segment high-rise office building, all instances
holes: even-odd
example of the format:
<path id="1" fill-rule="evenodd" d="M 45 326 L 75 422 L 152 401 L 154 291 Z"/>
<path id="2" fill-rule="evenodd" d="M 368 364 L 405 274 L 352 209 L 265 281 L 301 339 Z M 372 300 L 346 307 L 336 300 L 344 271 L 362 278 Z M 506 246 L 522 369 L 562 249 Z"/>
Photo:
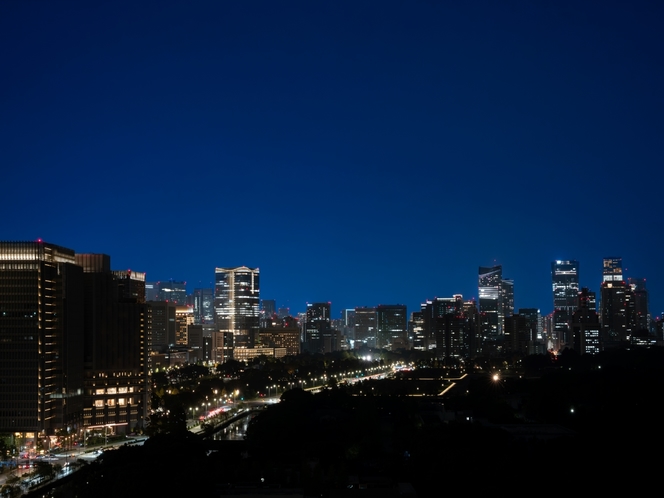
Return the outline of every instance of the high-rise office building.
<path id="1" fill-rule="evenodd" d="M 501 296 L 503 315 L 504 318 L 514 315 L 514 279 L 503 279 L 501 282 Z"/>
<path id="2" fill-rule="evenodd" d="M 376 347 L 377 323 L 376 308 L 362 307 L 355 307 L 355 314 L 354 341 L 354 347 L 357 348 L 363 344 L 373 347 Z"/>
<path id="3" fill-rule="evenodd" d="M 158 300 L 161 301 L 171 302 L 177 305 L 187 305 L 186 282 L 182 281 L 176 281 L 170 280 L 157 283 L 158 287 Z"/>
<path id="4" fill-rule="evenodd" d="M 88 428 L 112 425 L 124 433 L 144 426 L 147 415 L 150 386 L 149 378 L 150 362 L 149 350 L 150 344 L 147 322 L 147 306 L 145 302 L 145 273 L 132 271 L 111 271 L 110 256 L 103 254 L 76 254 L 76 263 L 83 268 L 85 291 L 85 338 L 84 342 L 85 388 L 84 426 Z"/>
<path id="5" fill-rule="evenodd" d="M 210 324 L 214 323 L 214 290 L 210 288 L 196 288 L 193 293 L 193 304 L 194 324 Z"/>
<path id="6" fill-rule="evenodd" d="M 290 316 L 290 308 L 286 307 L 282 307 L 278 308 L 278 317 L 283 319 L 289 316 Z"/>
<path id="7" fill-rule="evenodd" d="M 424 319 L 425 310 L 419 310 L 421 311 L 412 312 L 409 322 L 409 340 L 414 350 L 426 351 L 428 346 L 428 342 L 426 337 Z"/>
<path id="8" fill-rule="evenodd" d="M 573 337 L 573 348 L 580 354 L 596 354 L 601 351 L 600 324 L 599 317 L 595 309 L 595 294 L 586 288 L 582 288 L 578 296 L 578 307 L 574 312 L 572 316 L 571 325 Z"/>
<path id="9" fill-rule="evenodd" d="M 285 348 L 285 355 L 296 355 L 300 353 L 300 335 L 298 326 L 294 321 L 291 323 L 282 323 L 283 326 L 266 329 L 261 329 L 260 334 L 260 342 L 262 346 L 274 348 Z"/>
<path id="10" fill-rule="evenodd" d="M 188 327 L 194 324 L 194 315 L 193 308 L 188 306 L 176 306 L 176 320 L 175 343 L 180 346 L 188 346 Z"/>
<path id="11" fill-rule="evenodd" d="M 447 361 L 453 361 L 474 356 L 478 345 L 477 339 L 480 328 L 479 315 L 474 301 L 464 302 L 462 295 L 458 294 L 450 298 L 436 298 L 423 304 L 422 308 L 424 335 L 429 348 L 436 347 L 438 357 Z"/>
<path id="12" fill-rule="evenodd" d="M 618 257 L 608 257 L 603 259 L 603 282 L 623 281 L 622 266 L 622 258 Z"/>
<path id="13" fill-rule="evenodd" d="M 163 301 L 147 301 L 148 313 L 147 324 L 151 351 L 157 353 L 167 353 L 170 347 L 175 346 L 177 326 L 176 319 L 176 310 L 177 306 L 175 303 Z"/>
<path id="14" fill-rule="evenodd" d="M 253 348 L 258 338 L 260 315 L 260 298 L 259 269 L 244 266 L 229 268 L 215 268 L 215 321 L 218 331 L 233 333 L 233 348 L 246 347 Z"/>
<path id="15" fill-rule="evenodd" d="M 261 310 L 264 315 L 269 316 L 275 315 L 277 310 L 276 305 L 276 300 L 272 299 L 268 299 L 266 300 L 262 300 L 261 303 Z"/>
<path id="16" fill-rule="evenodd" d="M 623 278 L 621 258 L 612 257 L 603 259 L 603 280 L 600 290 L 600 308 L 601 340 L 603 349 L 609 349 L 626 345 L 630 343 L 632 335 L 636 328 L 636 306 L 634 293 L 631 288 Z"/>
<path id="17" fill-rule="evenodd" d="M 392 350 L 401 349 L 408 349 L 407 328 L 407 312 L 406 305 L 378 305 L 376 309 L 377 345 L 378 348 L 384 348 Z"/>
<path id="18" fill-rule="evenodd" d="M 307 303 L 306 320 L 304 327 L 304 350 L 313 353 L 324 352 L 325 348 L 325 337 L 330 337 L 331 333 L 331 303 L 326 302 L 320 303 Z"/>
<path id="19" fill-rule="evenodd" d="M 494 342 L 499 340 L 503 333 L 504 313 L 502 297 L 503 293 L 502 265 L 498 265 L 491 267 L 479 267 L 479 279 L 478 283 L 479 299 L 479 310 L 482 316 L 485 339 L 489 342 Z"/>
<path id="20" fill-rule="evenodd" d="M 146 282 L 145 287 L 145 301 L 159 301 L 159 282 Z"/>
<path id="21" fill-rule="evenodd" d="M 527 353 L 528 355 L 537 354 L 544 354 L 546 351 L 546 344 L 543 338 L 542 316 L 539 309 L 535 308 L 520 308 L 517 314 L 524 316 L 526 321 L 526 325 L 528 346 Z"/>
<path id="22" fill-rule="evenodd" d="M 341 313 L 342 318 L 341 318 L 343 325 L 342 329 L 344 336 L 353 341 L 355 337 L 355 309 L 344 309 Z"/>
<path id="23" fill-rule="evenodd" d="M 82 427 L 84 381 L 83 347 L 84 341 L 84 302 L 83 269 L 76 264 L 74 250 L 43 242 L 0 242 L 0 432 L 30 432 L 41 438 L 67 426 Z"/>
<path id="24" fill-rule="evenodd" d="M 551 263 L 552 284 L 553 296 L 553 308 L 552 325 L 553 329 L 551 339 L 556 349 L 561 349 L 567 346 L 572 347 L 572 339 L 570 326 L 572 315 L 578 306 L 579 280 L 579 265 L 578 261 L 572 260 L 558 260 Z"/>
<path id="25" fill-rule="evenodd" d="M 276 304 L 276 300 L 270 299 L 272 300 L 261 300 L 260 311 L 260 328 L 268 328 L 272 326 L 272 324 L 276 324 L 279 320 L 277 313 Z"/>
<path id="26" fill-rule="evenodd" d="M 635 278 L 629 277 L 628 283 L 634 295 L 636 319 L 636 330 L 641 332 L 646 331 L 650 334 L 652 332 L 651 327 L 652 318 L 649 308 L 649 297 L 646 285 L 646 278 Z"/>

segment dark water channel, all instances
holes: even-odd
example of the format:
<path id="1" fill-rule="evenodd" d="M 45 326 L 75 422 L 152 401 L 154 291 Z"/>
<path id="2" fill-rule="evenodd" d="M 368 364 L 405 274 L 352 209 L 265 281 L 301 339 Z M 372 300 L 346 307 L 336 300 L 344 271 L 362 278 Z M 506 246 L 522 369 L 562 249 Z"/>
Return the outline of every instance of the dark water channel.
<path id="1" fill-rule="evenodd" d="M 246 433 L 247 427 L 251 419 L 257 415 L 257 413 L 251 413 L 246 416 L 233 422 L 227 426 L 215 432 L 212 436 L 214 440 L 243 440 Z"/>

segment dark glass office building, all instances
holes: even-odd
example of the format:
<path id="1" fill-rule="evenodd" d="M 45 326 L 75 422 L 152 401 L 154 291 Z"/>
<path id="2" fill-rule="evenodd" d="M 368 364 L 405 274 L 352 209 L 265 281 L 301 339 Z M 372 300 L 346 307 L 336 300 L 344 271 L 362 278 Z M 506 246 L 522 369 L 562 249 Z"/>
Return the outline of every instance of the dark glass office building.
<path id="1" fill-rule="evenodd" d="M 39 241 L 35 242 L 0 242 L 0 432 L 32 432 L 38 437 L 54 434 L 55 430 L 68 426 L 75 427 L 82 423 L 84 375 L 83 354 L 84 333 L 83 298 L 83 269 L 75 263 L 75 251 L 52 244 Z"/>
<path id="2" fill-rule="evenodd" d="M 479 267 L 478 284 L 480 313 L 482 314 L 483 322 L 483 333 L 486 339 L 490 341 L 494 341 L 501 337 L 504 320 L 504 314 L 502 302 L 503 287 L 502 270 L 502 265 L 490 267 Z"/>

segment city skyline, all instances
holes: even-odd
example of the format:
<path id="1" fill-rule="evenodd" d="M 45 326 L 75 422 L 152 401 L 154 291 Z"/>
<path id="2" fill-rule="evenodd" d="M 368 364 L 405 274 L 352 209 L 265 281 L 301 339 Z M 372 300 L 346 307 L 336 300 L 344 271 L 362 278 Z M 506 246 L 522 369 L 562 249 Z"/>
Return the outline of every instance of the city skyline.
<path id="1" fill-rule="evenodd" d="M 664 6 L 641 3 L 560 2 L 553 5 L 511 4 L 507 6 L 480 0 L 461 5 L 405 4 L 388 1 L 379 3 L 240 3 L 153 1 L 90 5 L 73 1 L 54 4 L 1 3 L 0 7 L 0 58 L 7 75 L 0 83 L 0 132 L 5 190 L 2 240 L 29 241 L 40 239 L 82 252 L 111 254 L 115 268 L 145 272 L 147 281 L 186 281 L 188 290 L 214 287 L 214 268 L 244 266 L 261 269 L 261 296 L 295 312 L 306 310 L 306 303 L 330 302 L 334 319 L 346 308 L 404 303 L 411 314 L 424 300 L 461 294 L 465 300 L 478 299 L 477 268 L 499 266 L 514 284 L 514 307 L 551 311 L 551 261 L 579 261 L 579 285 L 600 295 L 603 258 L 622 257 L 624 278 L 646 278 L 653 317 L 664 309 L 664 267 L 660 261 L 658 187 L 664 179 L 661 166 L 664 65 L 660 27 Z"/>
<path id="2" fill-rule="evenodd" d="M 520 308 L 538 308 L 544 317 L 557 309 L 564 309 L 569 316 L 576 308 L 576 300 L 579 296 L 583 287 L 598 295 L 602 283 L 608 279 L 625 282 L 626 285 L 634 285 L 637 290 L 645 290 L 653 320 L 661 315 L 657 303 L 653 304 L 650 289 L 647 284 L 647 278 L 628 275 L 622 265 L 622 258 L 613 256 L 602 258 L 599 272 L 602 279 L 597 286 L 580 284 L 580 265 L 578 260 L 557 260 L 549 263 L 548 303 L 544 306 L 534 303 L 529 306 L 524 303 L 515 304 L 510 312 L 517 313 Z M 462 295 L 465 301 L 474 300 L 480 312 L 483 303 L 477 296 L 482 293 L 481 286 L 482 278 L 494 279 L 498 289 L 492 299 L 497 299 L 501 291 L 500 283 L 508 282 L 513 285 L 513 279 L 504 279 L 501 264 L 491 267 L 479 267 L 480 285 L 475 287 L 476 295 L 470 297 L 460 292 L 421 298 L 416 304 L 408 303 L 404 300 L 391 302 L 351 303 L 347 300 L 348 305 L 336 308 L 331 300 L 324 301 L 332 312 L 330 318 L 337 319 L 341 318 L 345 310 L 366 307 L 374 307 L 384 305 L 406 305 L 408 316 L 414 311 L 419 311 L 421 305 L 432 299 L 441 298 L 451 298 L 456 295 Z M 201 291 L 212 291 L 210 298 L 222 299 L 220 293 L 218 297 L 214 290 L 219 289 L 220 275 L 233 274 L 238 271 L 243 272 L 250 276 L 252 282 L 261 271 L 259 267 L 251 268 L 243 265 L 236 267 L 214 268 L 216 283 L 210 281 L 210 287 L 199 285 L 187 284 L 186 294 L 191 297 L 196 308 L 197 293 Z M 321 304 L 310 300 L 301 302 L 299 307 L 291 305 L 289 300 L 284 301 L 290 305 L 285 307 L 283 302 L 270 295 L 266 296 L 262 292 L 252 305 L 254 313 L 258 317 L 258 310 L 264 300 L 276 304 L 277 308 L 289 307 L 291 317 L 306 312 L 312 304 Z M 49 245 L 64 246 L 39 239 L 36 241 L 4 241 L 15 243 L 25 243 L 42 242 Z M 144 272 L 128 269 L 129 274 L 139 272 L 145 280 L 148 287 L 153 282 L 147 279 Z M 171 285 L 165 285 L 164 292 L 172 293 Z M 169 281 L 156 281 L 155 284 L 169 284 Z M 168 301 L 168 297 L 155 298 Z M 466 283 L 457 287 L 469 287 Z M 494 306 L 503 306 L 502 301 Z M 261 277 L 261 288 L 265 282 Z M 558 303 L 555 308 L 551 301 Z M 483 311 L 494 309 L 490 306 Z M 598 299 L 597 306 L 598 312 L 600 303 Z M 185 281 L 173 283 L 185 284 Z M 247 284 L 253 289 L 253 283 Z M 553 280 L 553 294 L 551 285 Z M 146 292 L 146 299 L 150 300 Z"/>

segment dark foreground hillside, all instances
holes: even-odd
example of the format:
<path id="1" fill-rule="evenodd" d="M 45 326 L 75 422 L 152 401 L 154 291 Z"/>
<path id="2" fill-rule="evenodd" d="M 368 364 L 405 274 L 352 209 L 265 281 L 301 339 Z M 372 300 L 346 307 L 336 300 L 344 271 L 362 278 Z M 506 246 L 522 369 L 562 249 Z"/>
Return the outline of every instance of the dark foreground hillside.
<path id="1" fill-rule="evenodd" d="M 271 406 L 252 421 L 245 441 L 210 441 L 184 432 L 155 436 L 142 447 L 127 447 L 105 453 L 101 461 L 85 466 L 68 484 L 53 491 L 53 496 L 71 497 L 164 496 L 219 496 L 248 491 L 296 489 L 306 496 L 381 496 L 418 496 L 430 496 L 433 490 L 439 492 L 520 492 L 525 489 L 535 492 L 581 488 L 585 490 L 641 489 L 656 476 L 663 439 L 659 419 L 661 394 L 664 390 L 664 358 L 661 350 L 622 352 L 603 356 L 603 364 L 582 364 L 568 358 L 566 364 L 547 367 L 533 376 L 507 375 L 496 385 L 480 374 L 468 379 L 466 391 L 444 398 L 388 396 L 354 396 L 340 387 L 314 395 L 297 389 L 284 393 L 281 403 Z"/>

